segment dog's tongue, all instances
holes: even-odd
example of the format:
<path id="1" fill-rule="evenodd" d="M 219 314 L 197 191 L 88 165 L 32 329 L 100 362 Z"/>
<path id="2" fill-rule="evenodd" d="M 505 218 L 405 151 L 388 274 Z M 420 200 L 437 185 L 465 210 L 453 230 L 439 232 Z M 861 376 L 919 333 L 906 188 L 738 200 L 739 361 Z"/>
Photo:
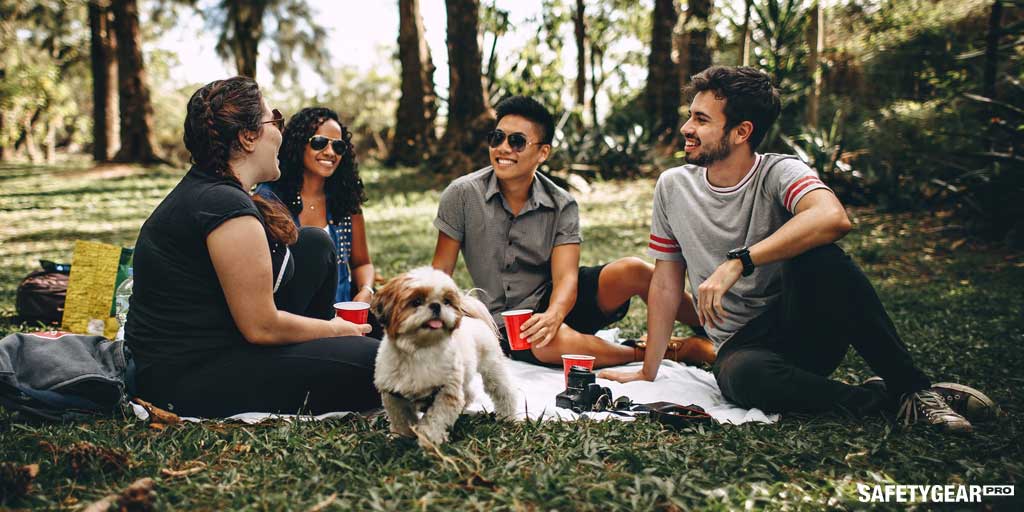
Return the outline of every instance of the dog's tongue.
<path id="1" fill-rule="evenodd" d="M 440 329 L 442 326 L 442 322 L 438 319 L 433 319 L 429 321 L 428 321 L 427 325 L 432 329 Z"/>

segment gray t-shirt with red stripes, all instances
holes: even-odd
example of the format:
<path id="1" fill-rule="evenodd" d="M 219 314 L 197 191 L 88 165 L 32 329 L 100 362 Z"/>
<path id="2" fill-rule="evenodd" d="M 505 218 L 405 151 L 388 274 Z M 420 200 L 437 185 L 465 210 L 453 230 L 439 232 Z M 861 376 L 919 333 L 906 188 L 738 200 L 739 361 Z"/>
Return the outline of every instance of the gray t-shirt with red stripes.
<path id="1" fill-rule="evenodd" d="M 774 154 L 758 154 L 752 168 L 737 185 L 727 188 L 714 187 L 707 179 L 707 168 L 686 165 L 665 171 L 658 180 L 655 191 L 648 254 L 658 260 L 684 261 L 693 291 L 724 262 L 730 250 L 753 245 L 771 235 L 793 216 L 797 203 L 810 191 L 821 188 L 828 189 L 813 170 L 794 156 Z M 723 298 L 723 306 L 728 315 L 720 326 L 707 326 L 707 333 L 718 348 L 744 326 L 772 305 L 780 297 L 782 265 L 778 262 L 757 267 L 750 276 L 740 278 Z"/>

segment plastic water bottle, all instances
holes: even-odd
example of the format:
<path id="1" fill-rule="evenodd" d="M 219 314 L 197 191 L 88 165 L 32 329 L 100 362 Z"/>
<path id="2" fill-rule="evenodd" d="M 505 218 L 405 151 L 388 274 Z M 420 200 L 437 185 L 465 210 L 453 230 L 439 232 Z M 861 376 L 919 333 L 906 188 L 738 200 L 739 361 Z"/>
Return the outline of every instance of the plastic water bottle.
<path id="1" fill-rule="evenodd" d="M 126 321 L 129 309 L 129 302 L 133 289 L 133 270 L 129 268 L 127 277 L 117 288 L 115 294 L 116 317 L 119 324 L 119 329 L 114 340 L 123 340 Z"/>

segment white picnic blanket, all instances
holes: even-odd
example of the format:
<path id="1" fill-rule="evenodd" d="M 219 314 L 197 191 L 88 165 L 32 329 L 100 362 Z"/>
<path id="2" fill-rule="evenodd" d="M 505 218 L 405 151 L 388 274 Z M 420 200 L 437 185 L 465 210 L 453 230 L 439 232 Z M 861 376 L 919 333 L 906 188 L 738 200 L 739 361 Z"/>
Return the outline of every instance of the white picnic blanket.
<path id="1" fill-rule="evenodd" d="M 645 403 L 663 401 L 686 405 L 692 404 L 700 406 L 721 423 L 741 424 L 748 422 L 775 423 L 779 418 L 779 414 L 767 414 L 758 409 L 744 409 L 726 401 L 719 389 L 714 377 L 710 372 L 670 361 L 663 361 L 655 382 L 640 381 L 623 384 L 602 379 L 596 382 L 610 388 L 614 397 L 627 396 L 635 403 Z M 555 406 L 555 396 L 565 388 L 563 370 L 538 366 L 507 359 L 506 363 L 513 385 L 519 396 L 517 419 L 577 420 L 581 415 Z M 250 412 L 235 415 L 225 419 L 253 424 L 272 419 L 322 420 L 347 416 L 351 412 L 333 412 L 315 416 Z M 473 383 L 476 399 L 467 409 L 471 412 L 493 411 L 493 405 L 484 392 L 478 375 Z M 588 418 L 602 420 L 612 419 L 629 421 L 633 418 L 609 413 L 585 413 Z M 618 328 L 597 332 L 598 336 L 608 340 L 617 340 Z M 137 418 L 148 420 L 149 413 L 139 405 L 131 403 Z M 633 363 L 616 368 L 621 369 L 638 369 L 641 363 Z M 200 422 L 200 418 L 182 417 L 183 421 Z"/>

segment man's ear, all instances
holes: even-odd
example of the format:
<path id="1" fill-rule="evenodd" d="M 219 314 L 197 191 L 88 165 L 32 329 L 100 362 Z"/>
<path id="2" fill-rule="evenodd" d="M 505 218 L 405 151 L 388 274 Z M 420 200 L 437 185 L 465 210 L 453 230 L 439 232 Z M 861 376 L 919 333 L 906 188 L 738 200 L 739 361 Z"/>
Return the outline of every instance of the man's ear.
<path id="1" fill-rule="evenodd" d="M 747 121 L 743 121 L 733 128 L 732 139 L 733 144 L 737 145 L 741 145 L 747 142 L 750 137 L 751 137 L 754 127 L 753 123 L 748 120 Z"/>
<path id="2" fill-rule="evenodd" d="M 239 144 L 242 150 L 246 152 L 253 152 L 255 148 L 257 137 L 258 139 L 258 132 L 245 129 L 240 129 L 237 136 Z"/>
<path id="3" fill-rule="evenodd" d="M 539 149 L 539 156 L 540 158 L 538 164 L 545 162 L 549 157 L 552 150 L 552 145 L 548 144 L 542 144 Z"/>

